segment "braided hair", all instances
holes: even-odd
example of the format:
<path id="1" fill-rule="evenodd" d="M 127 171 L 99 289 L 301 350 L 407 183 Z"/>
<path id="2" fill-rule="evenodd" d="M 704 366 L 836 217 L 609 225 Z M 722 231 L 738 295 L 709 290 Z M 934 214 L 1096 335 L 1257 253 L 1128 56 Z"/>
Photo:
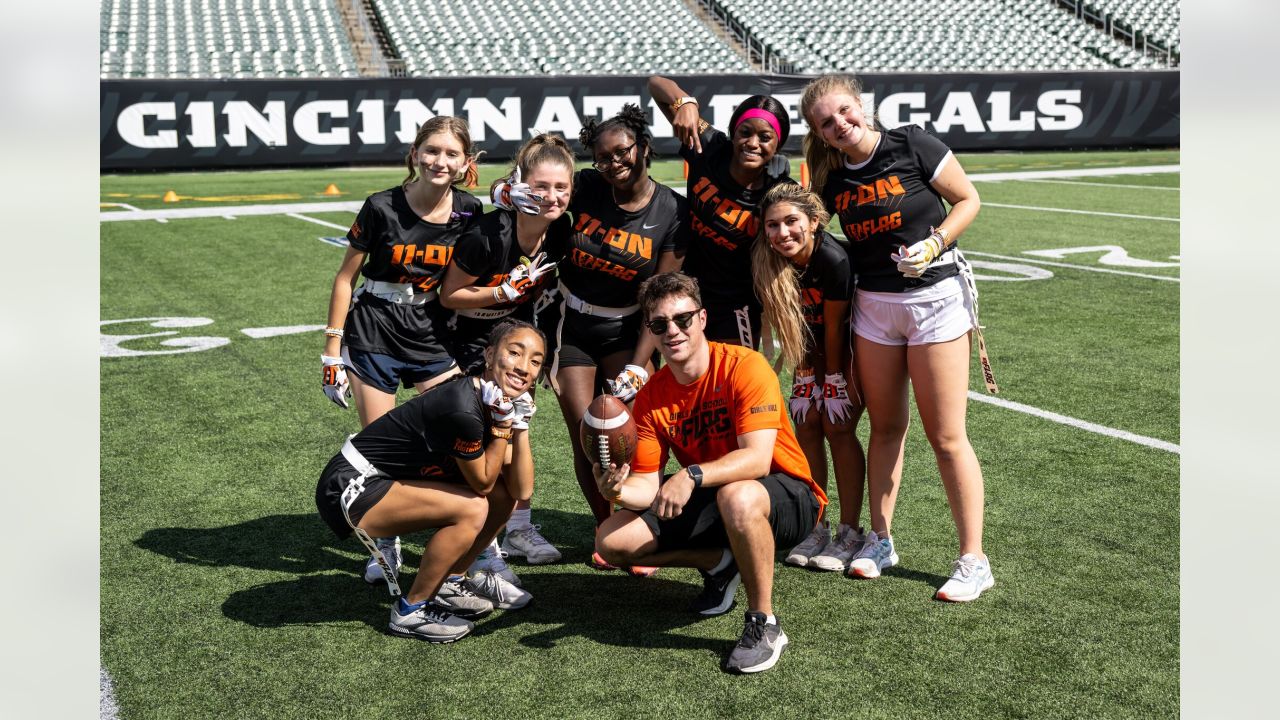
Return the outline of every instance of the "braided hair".
<path id="1" fill-rule="evenodd" d="M 603 121 L 599 121 L 593 117 L 586 119 L 579 134 L 579 141 L 586 152 L 590 154 L 599 138 L 608 131 L 618 130 L 624 132 L 638 145 L 639 156 L 643 158 L 645 167 L 649 167 L 652 160 L 651 153 L 647 152 L 650 148 L 652 137 L 650 133 L 646 116 L 637 104 L 627 102 L 617 114 Z"/>

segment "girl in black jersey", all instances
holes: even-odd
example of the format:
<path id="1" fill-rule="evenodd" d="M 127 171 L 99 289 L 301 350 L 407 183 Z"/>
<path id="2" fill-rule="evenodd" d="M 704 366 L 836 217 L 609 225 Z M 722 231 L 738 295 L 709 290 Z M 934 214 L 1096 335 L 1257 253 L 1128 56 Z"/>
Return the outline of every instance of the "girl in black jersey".
<path id="1" fill-rule="evenodd" d="M 687 198 L 690 210 L 690 240 L 682 271 L 698 279 L 707 313 L 707 339 L 757 347 L 761 328 L 761 306 L 753 291 L 750 259 L 759 224 L 758 204 L 766 191 L 779 182 L 789 182 L 786 159 L 776 153 L 787 140 L 790 124 L 787 109 L 773 97 L 754 95 L 739 105 L 730 118 L 729 136 L 715 129 L 699 116 L 697 101 L 669 79 L 654 75 L 647 84 L 651 95 L 671 124 L 676 137 L 681 141 L 681 155 L 688 162 Z"/>
<path id="2" fill-rule="evenodd" d="M 574 158 L 563 137 L 544 133 L 528 140 L 517 153 L 513 173 L 518 172 L 537 196 L 535 214 L 499 209 L 490 210 L 481 220 L 475 232 L 460 243 L 443 280 L 441 302 L 456 311 L 453 345 L 455 356 L 465 372 L 472 373 L 481 366 L 483 349 L 490 329 L 505 317 L 537 324 L 539 299 L 554 287 L 556 265 L 566 253 L 572 228 L 567 211 L 573 186 Z M 518 431 L 508 473 L 516 480 L 519 501 L 500 549 L 512 555 L 525 557 L 532 565 L 559 561 L 561 553 L 539 533 L 539 527 L 531 523 L 529 510 L 534 478 L 534 468 L 527 433 Z"/>
<path id="3" fill-rule="evenodd" d="M 826 75 L 808 84 L 800 104 L 809 126 L 804 148 L 815 190 L 837 217 L 850 244 L 850 255 L 858 280 L 854 306 L 857 369 L 872 427 L 867 455 L 872 533 L 850 564 L 849 575 L 871 578 L 898 561 L 890 529 L 901 473 L 901 458 L 908 421 L 908 384 L 910 380 L 926 435 L 933 448 L 960 540 L 960 554 L 949 580 L 936 592 L 939 600 L 972 601 L 995 582 L 983 550 L 983 473 L 965 432 L 970 350 L 969 332 L 977 327 L 971 275 L 963 273 L 955 242 L 977 215 L 980 203 L 977 192 L 948 147 L 914 124 L 885 131 L 864 114 L 860 84 L 851 76 Z"/>
<path id="4" fill-rule="evenodd" d="M 346 398 L 354 394 L 362 428 L 395 407 L 397 386 L 414 387 L 420 393 L 459 372 L 445 342 L 447 312 L 438 303 L 438 287 L 458 239 L 475 227 L 483 210 L 479 199 L 454 187 L 459 182 L 474 182 L 476 171 L 468 126 L 462 119 L 440 115 L 422 124 L 406 157 L 408 175 L 402 185 L 368 196 L 348 233 L 349 246 L 333 283 L 322 360 L 322 384 L 327 397 L 345 409 Z M 386 553 L 394 556 L 393 570 L 399 567 L 399 538 L 393 537 L 378 540 Z M 384 580 L 382 570 L 372 557 L 366 562 L 365 579 L 371 583 Z M 353 297 L 353 289 L 359 274 L 366 279 Z"/>
<path id="5" fill-rule="evenodd" d="M 541 370 L 546 346 L 542 334 L 527 323 L 509 323 L 495 330 L 491 346 L 485 352 L 485 369 L 480 377 L 462 376 L 438 385 L 385 414 L 351 437 L 325 467 L 316 489 L 316 505 L 322 518 L 341 539 L 354 534 L 389 571 L 390 562 L 372 542 L 371 536 L 392 536 L 437 527 L 424 549 L 420 569 L 403 596 L 393 571 L 387 575 L 393 602 L 388 629 L 392 634 L 435 642 L 453 642 L 472 631 L 470 619 L 486 615 L 496 607 L 513 610 L 530 602 L 529 594 L 501 581 L 494 573 L 461 574 L 471 560 L 487 545 L 511 511 L 516 490 L 509 479 L 499 478 L 513 435 L 512 425 L 526 418 L 532 407 L 512 401 L 529 391 Z"/>
<path id="6" fill-rule="evenodd" d="M 860 521 L 865 471 L 865 456 L 855 431 L 863 409 L 854 374 L 848 331 L 853 277 L 847 253 L 840 243 L 824 229 L 830 217 L 816 194 L 789 182 L 772 187 L 761 202 L 761 239 L 754 245 L 752 263 L 756 293 L 762 301 L 764 316 L 781 341 L 783 360 L 794 369 L 794 384 L 789 406 L 799 440 L 816 482 L 827 490 L 825 440 L 830 449 L 840 497 L 840 523 L 833 541 L 825 519 L 783 559 L 790 565 L 842 572 L 863 543 L 864 536 Z"/>

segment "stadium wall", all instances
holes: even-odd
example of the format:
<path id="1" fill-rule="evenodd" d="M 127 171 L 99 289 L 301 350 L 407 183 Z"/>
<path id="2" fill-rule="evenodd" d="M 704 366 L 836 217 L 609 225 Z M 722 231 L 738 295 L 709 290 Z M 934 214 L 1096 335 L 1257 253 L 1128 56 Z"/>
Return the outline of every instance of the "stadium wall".
<path id="1" fill-rule="evenodd" d="M 400 163 L 419 123 L 438 113 L 467 118 L 475 140 L 489 159 L 507 159 L 533 130 L 559 132 L 576 141 L 581 116 L 612 116 L 625 102 L 640 102 L 650 112 L 657 154 L 674 156 L 677 148 L 669 125 L 648 96 L 645 77 L 509 77 L 245 80 L 103 80 L 100 87 L 100 164 L 103 171 Z M 957 151 L 1044 150 L 1178 146 L 1180 128 L 1180 75 L 1175 71 L 870 74 L 861 77 L 884 125 L 921 124 Z M 753 93 L 770 93 L 792 109 L 792 136 L 784 151 L 798 155 L 805 126 L 797 108 L 806 76 L 673 76 L 680 85 L 702 101 L 702 115 L 723 130 L 735 105 Z"/>

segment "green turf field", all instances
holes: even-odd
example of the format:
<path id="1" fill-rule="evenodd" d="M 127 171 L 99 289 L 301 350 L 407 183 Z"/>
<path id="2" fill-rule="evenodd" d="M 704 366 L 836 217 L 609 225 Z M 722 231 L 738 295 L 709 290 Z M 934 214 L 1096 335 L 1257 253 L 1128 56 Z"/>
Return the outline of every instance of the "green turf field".
<path id="1" fill-rule="evenodd" d="M 356 200 L 400 181 L 403 171 L 381 169 L 103 176 L 102 209 L 221 206 L 228 216 L 101 223 L 101 310 L 104 356 L 101 360 L 101 648 L 124 718 L 754 717 L 1153 717 L 1178 712 L 1179 176 L 1175 173 L 979 183 L 984 210 L 961 242 L 980 275 L 982 316 L 1002 399 L 1024 409 L 972 402 L 968 427 L 987 479 L 986 545 L 998 583 L 976 603 L 950 606 L 931 599 L 956 553 L 954 531 L 931 453 L 914 417 L 894 532 L 903 564 L 872 582 L 778 566 L 773 603 L 793 643 L 775 669 L 754 677 L 725 676 L 717 667 L 741 631 L 741 612 L 698 621 L 681 610 L 700 588 L 695 571 L 667 569 L 646 580 L 588 570 L 592 524 L 568 463 L 568 438 L 554 400 L 543 390 L 532 429 L 538 476 L 533 519 L 566 556 L 561 565 L 516 568 L 536 600 L 529 608 L 480 620 L 474 635 L 453 646 L 437 646 L 385 636 L 388 594 L 358 578 L 363 556 L 357 540 L 338 542 L 314 513 L 314 480 L 358 419 L 327 401 L 319 388 L 318 331 L 255 337 L 244 330 L 321 325 L 342 249 L 320 238 L 341 236 L 352 211 L 236 215 L 236 205 Z M 1178 164 L 1177 151 L 964 156 L 970 173 Z M 407 538 L 406 568 L 416 567 L 423 537 Z M 679 185 L 679 163 L 662 163 L 654 174 Z M 334 199 L 318 195 L 330 182 L 346 194 Z M 1045 413 L 1091 423 L 1083 428 L 1052 420 Z M 167 189 L 184 199 L 162 204 Z"/>

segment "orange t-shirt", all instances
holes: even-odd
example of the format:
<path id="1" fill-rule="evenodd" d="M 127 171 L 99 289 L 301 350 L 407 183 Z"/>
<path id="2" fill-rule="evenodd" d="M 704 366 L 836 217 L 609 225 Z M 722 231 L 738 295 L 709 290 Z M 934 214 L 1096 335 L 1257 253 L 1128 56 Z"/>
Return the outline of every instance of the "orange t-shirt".
<path id="1" fill-rule="evenodd" d="M 828 502 L 825 493 L 812 479 L 809 465 L 795 437 L 776 376 L 763 356 L 753 349 L 711 341 L 709 368 L 704 375 L 689 385 L 679 385 L 668 366 L 660 370 L 639 390 L 633 410 L 637 431 L 637 445 L 631 468 L 636 473 L 658 472 L 662 469 L 666 451 L 672 450 L 681 466 L 714 461 L 738 449 L 737 437 L 756 430 L 773 429 L 778 430 L 769 473 L 784 472 L 807 483 L 816 495 L 821 508 Z"/>

